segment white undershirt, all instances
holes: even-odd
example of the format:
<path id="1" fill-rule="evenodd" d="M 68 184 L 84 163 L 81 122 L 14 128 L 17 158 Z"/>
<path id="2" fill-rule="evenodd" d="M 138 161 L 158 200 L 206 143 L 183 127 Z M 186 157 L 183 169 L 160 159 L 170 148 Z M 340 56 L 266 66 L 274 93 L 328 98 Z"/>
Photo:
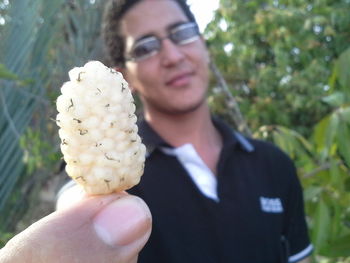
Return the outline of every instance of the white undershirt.
<path id="1" fill-rule="evenodd" d="M 219 200 L 217 193 L 217 181 L 216 177 L 213 173 L 204 162 L 198 154 L 194 148 L 193 145 L 188 143 L 176 148 L 170 148 L 162 147 L 161 150 L 166 154 L 176 156 L 177 158 L 186 170 L 191 178 L 198 188 L 205 196 L 214 200 L 218 202 Z"/>

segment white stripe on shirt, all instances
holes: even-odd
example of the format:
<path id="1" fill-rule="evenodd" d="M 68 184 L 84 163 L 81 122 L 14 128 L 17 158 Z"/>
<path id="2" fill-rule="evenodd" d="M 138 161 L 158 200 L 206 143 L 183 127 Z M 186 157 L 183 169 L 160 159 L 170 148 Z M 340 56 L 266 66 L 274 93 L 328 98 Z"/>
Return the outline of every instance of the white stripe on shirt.
<path id="1" fill-rule="evenodd" d="M 216 177 L 204 162 L 198 154 L 194 148 L 192 144 L 185 144 L 177 148 L 170 148 L 162 147 L 161 150 L 166 154 L 176 156 L 177 158 L 186 170 L 191 178 L 198 188 L 205 196 L 219 202 L 219 199 L 217 193 L 217 179 Z"/>
<path id="2" fill-rule="evenodd" d="M 291 263 L 296 262 L 301 260 L 311 253 L 313 249 L 313 245 L 311 244 L 309 244 L 309 246 L 305 248 L 305 249 L 298 253 L 289 257 L 289 262 Z"/>

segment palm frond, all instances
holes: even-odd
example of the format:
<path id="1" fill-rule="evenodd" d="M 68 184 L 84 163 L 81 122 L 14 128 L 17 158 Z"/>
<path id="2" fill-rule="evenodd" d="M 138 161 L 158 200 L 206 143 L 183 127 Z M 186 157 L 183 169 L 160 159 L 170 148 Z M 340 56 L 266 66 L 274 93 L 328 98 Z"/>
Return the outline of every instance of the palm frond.
<path id="1" fill-rule="evenodd" d="M 53 33 L 58 24 L 56 19 L 56 15 L 64 0 L 49 1 L 41 0 L 12 0 L 8 12 L 8 18 L 2 32 L 2 39 L 0 47 L 0 55 L 1 63 L 11 72 L 23 80 L 28 79 L 33 80 L 25 85 L 17 81 L 0 80 L 0 153 L 1 157 L 0 164 L 0 210 L 1 212 L 14 186 L 24 172 L 23 151 L 20 146 L 19 141 L 26 128 L 32 119 L 32 115 L 40 100 L 35 98 L 42 98 L 45 91 L 45 87 L 50 73 L 46 63 L 47 53 L 51 43 L 51 38 Z"/>

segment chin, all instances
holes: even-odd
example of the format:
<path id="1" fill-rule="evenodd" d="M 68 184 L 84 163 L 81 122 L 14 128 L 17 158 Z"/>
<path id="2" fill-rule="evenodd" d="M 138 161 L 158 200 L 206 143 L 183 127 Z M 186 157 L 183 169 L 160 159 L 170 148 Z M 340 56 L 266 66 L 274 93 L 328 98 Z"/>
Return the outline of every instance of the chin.
<path id="1" fill-rule="evenodd" d="M 199 102 L 188 104 L 179 104 L 171 106 L 169 104 L 168 106 L 163 108 L 163 112 L 165 112 L 170 115 L 184 115 L 196 112 L 197 111 L 202 108 L 202 107 L 205 103 L 205 101 L 199 101 Z"/>

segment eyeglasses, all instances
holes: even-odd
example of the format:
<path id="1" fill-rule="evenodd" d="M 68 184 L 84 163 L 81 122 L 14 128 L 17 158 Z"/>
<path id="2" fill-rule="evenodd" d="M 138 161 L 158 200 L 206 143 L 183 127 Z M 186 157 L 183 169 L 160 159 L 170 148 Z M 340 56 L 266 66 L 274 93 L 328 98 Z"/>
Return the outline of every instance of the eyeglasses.
<path id="1" fill-rule="evenodd" d="M 154 36 L 150 36 L 142 39 L 135 43 L 126 59 L 128 61 L 139 61 L 144 60 L 157 54 L 161 49 L 161 40 L 169 38 L 175 45 L 185 45 L 193 42 L 199 38 L 199 30 L 197 24 L 192 22 L 188 23 L 184 23 L 171 29 L 167 37 L 161 38 Z"/>

